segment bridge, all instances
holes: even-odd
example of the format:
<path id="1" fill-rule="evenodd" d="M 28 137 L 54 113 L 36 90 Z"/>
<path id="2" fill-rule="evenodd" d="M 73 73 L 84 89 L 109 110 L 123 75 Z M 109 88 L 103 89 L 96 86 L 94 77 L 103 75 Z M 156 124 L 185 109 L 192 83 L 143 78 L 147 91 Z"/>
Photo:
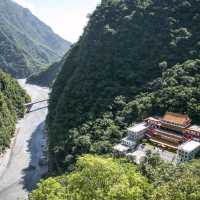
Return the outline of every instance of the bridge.
<path id="1" fill-rule="evenodd" d="M 46 99 L 38 101 L 25 104 L 24 105 L 26 108 L 26 113 L 30 113 L 31 111 L 31 107 L 32 109 L 33 105 L 38 104 L 44 102 L 46 102 L 50 99 Z"/>

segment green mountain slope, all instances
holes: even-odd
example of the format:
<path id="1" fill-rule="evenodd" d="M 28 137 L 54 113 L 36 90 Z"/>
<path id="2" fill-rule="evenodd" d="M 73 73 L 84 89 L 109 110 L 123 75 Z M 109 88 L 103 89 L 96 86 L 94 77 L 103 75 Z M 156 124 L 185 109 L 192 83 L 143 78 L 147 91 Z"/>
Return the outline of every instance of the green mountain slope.
<path id="1" fill-rule="evenodd" d="M 64 40 L 54 33 L 51 28 L 46 25 L 38 19 L 27 9 L 23 8 L 17 4 L 10 0 L 1 0 L 0 3 L 0 65 L 3 70 L 11 74 L 16 77 L 25 77 L 30 74 L 37 72 L 43 68 L 45 68 L 52 63 L 60 59 L 69 48 L 70 44 L 69 42 Z"/>
<path id="2" fill-rule="evenodd" d="M 50 100 L 48 120 L 49 138 L 50 164 L 51 169 L 60 170 L 66 170 L 79 154 L 90 152 L 93 153 L 109 153 L 113 143 L 117 142 L 123 135 L 123 129 L 133 121 L 141 118 L 150 113 L 161 113 L 167 110 L 174 110 L 191 114 L 197 112 L 198 108 L 195 102 L 198 101 L 199 95 L 197 88 L 187 83 L 191 81 L 186 77 L 199 74 L 197 60 L 200 56 L 200 27 L 199 23 L 200 17 L 200 1 L 196 0 L 161 0 L 104 0 L 97 8 L 95 12 L 91 15 L 89 23 L 79 41 L 70 51 L 63 67 L 54 84 Z M 190 72 L 183 71 L 184 76 L 181 85 L 178 79 L 179 75 L 174 76 L 174 81 L 170 79 L 177 70 L 177 68 L 187 68 L 188 64 L 184 62 L 190 59 L 194 61 L 194 68 L 192 67 Z M 197 75 L 193 81 L 199 84 L 199 79 Z M 165 87 L 164 86 L 165 76 L 169 79 Z M 168 82 L 170 82 L 178 85 L 172 86 Z M 175 65 L 179 63 L 184 63 L 181 65 Z M 129 111 L 127 104 L 131 107 Z M 193 114 L 192 118 L 197 119 Z"/>
<path id="3" fill-rule="evenodd" d="M 8 147 L 10 143 L 10 140 L 15 130 L 15 127 L 16 119 L 22 117 L 24 114 L 25 109 L 24 104 L 30 101 L 30 98 L 26 93 L 19 85 L 16 80 L 15 80 L 8 75 L 0 71 L 0 153 L 2 153 L 6 147 Z"/>
<path id="4" fill-rule="evenodd" d="M 41 86 L 50 87 L 52 86 L 58 74 L 62 68 L 66 59 L 68 54 L 67 54 L 58 62 L 56 62 L 51 65 L 46 69 L 38 73 L 36 73 L 27 78 L 27 83 L 36 84 Z"/>

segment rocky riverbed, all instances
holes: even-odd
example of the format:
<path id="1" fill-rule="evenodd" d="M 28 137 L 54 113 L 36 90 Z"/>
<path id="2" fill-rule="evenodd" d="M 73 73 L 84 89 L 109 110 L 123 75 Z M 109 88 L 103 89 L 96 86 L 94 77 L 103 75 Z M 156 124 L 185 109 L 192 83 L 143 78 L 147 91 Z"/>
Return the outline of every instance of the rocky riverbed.
<path id="1" fill-rule="evenodd" d="M 26 199 L 29 191 L 34 188 L 39 179 L 48 171 L 47 166 L 44 160 L 44 150 L 46 147 L 46 137 L 44 131 L 44 123 L 47 113 L 47 102 L 42 102 L 33 106 L 30 113 L 26 114 L 24 118 L 18 121 L 17 126 L 16 133 L 12 141 L 11 147 L 7 150 L 5 154 L 0 157 L 0 200 L 11 200 Z M 32 102 L 39 101 L 44 99 L 48 99 L 49 89 L 40 87 L 35 85 L 26 84 L 24 79 L 19 81 L 20 85 L 26 90 L 32 98 Z"/>

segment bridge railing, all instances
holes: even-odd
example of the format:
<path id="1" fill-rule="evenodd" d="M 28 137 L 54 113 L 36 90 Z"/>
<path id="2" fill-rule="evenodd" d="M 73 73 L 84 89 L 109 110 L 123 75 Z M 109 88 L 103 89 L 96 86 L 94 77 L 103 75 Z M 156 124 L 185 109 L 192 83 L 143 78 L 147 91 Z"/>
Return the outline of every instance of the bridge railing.
<path id="1" fill-rule="evenodd" d="M 29 103 L 23 105 L 27 107 L 28 106 L 29 106 L 40 103 L 50 100 L 48 99 L 44 99 L 46 100 L 42 100 L 35 102 L 33 102 Z"/>

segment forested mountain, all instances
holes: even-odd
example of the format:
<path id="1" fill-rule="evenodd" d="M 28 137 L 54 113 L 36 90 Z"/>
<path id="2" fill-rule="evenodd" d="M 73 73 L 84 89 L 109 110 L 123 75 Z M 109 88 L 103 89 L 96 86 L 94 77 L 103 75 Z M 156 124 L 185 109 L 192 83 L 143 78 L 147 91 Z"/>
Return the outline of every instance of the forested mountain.
<path id="1" fill-rule="evenodd" d="M 80 39 L 69 52 L 63 67 L 55 82 L 50 99 L 49 112 L 47 121 L 49 136 L 50 169 L 60 171 L 60 172 L 73 169 L 73 164 L 77 156 L 84 153 L 96 153 L 101 154 L 110 153 L 112 149 L 112 144 L 117 142 L 123 135 L 125 128 L 133 122 L 151 114 L 161 114 L 166 111 L 187 112 L 195 122 L 199 121 L 199 83 L 200 31 L 200 0 L 103 0 L 96 10 L 90 17 L 89 23 Z"/>
<path id="2" fill-rule="evenodd" d="M 38 73 L 36 73 L 27 78 L 27 82 L 29 83 L 38 85 L 47 87 L 51 87 L 56 78 L 58 74 L 62 68 L 67 57 L 68 53 L 58 62 L 56 62 L 51 65 L 46 69 Z"/>
<path id="3" fill-rule="evenodd" d="M 0 154 L 7 147 L 9 146 L 11 137 L 13 136 L 15 129 L 15 125 L 17 118 L 19 118 L 23 117 L 25 110 L 24 104 L 30 101 L 30 98 L 23 89 L 19 86 L 18 82 L 0 70 Z"/>
<path id="4" fill-rule="evenodd" d="M 61 38 L 52 31 L 51 28 L 46 25 L 38 19 L 27 9 L 22 7 L 10 0 L 1 0 L 0 3 L 0 65 L 3 70 L 11 74 L 16 77 L 24 77 L 45 68 L 49 65 L 56 61 L 61 59 L 62 57 L 70 47 L 70 43 Z"/>

